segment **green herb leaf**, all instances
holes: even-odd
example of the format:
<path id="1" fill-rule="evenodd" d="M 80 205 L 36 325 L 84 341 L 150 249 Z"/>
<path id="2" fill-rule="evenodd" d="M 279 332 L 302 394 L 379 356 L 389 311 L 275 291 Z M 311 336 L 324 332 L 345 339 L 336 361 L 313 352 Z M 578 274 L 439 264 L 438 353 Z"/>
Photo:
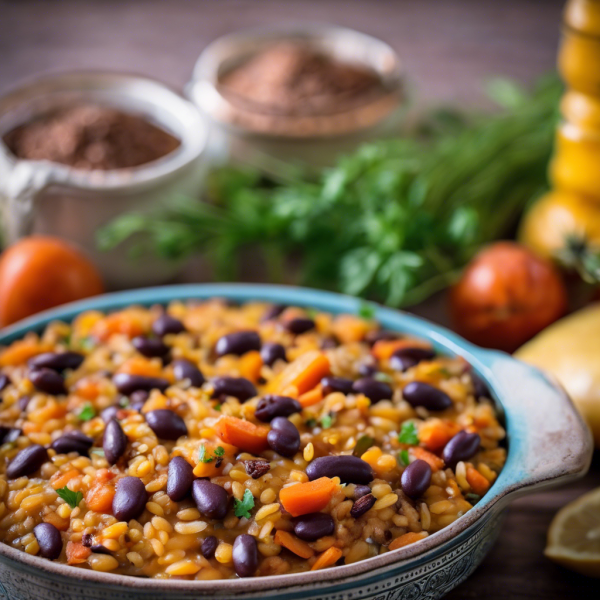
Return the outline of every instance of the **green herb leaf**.
<path id="1" fill-rule="evenodd" d="M 410 462 L 408 450 L 401 450 L 398 455 L 399 461 L 403 466 L 408 466 Z"/>
<path id="2" fill-rule="evenodd" d="M 246 489 L 243 496 L 242 500 L 234 499 L 234 510 L 235 516 L 239 517 L 239 518 L 243 517 L 250 518 L 251 516 L 250 512 L 253 507 L 254 509 L 255 503 L 254 498 L 250 490 Z"/>
<path id="3" fill-rule="evenodd" d="M 199 453 L 198 458 L 199 458 L 199 462 L 204 463 L 209 463 L 213 461 L 213 457 L 208 457 L 206 448 L 204 444 L 201 444 L 199 449 Z"/>
<path id="4" fill-rule="evenodd" d="M 312 418 L 308 418 L 305 423 L 308 428 L 314 428 L 317 424 L 317 423 L 316 419 Z"/>
<path id="5" fill-rule="evenodd" d="M 375 439 L 367 435 L 362 435 L 358 440 L 355 445 L 353 452 L 353 455 L 359 457 L 375 444 Z"/>
<path id="6" fill-rule="evenodd" d="M 214 410 L 218 411 L 220 412 L 222 408 L 222 404 L 219 403 L 214 406 Z"/>
<path id="7" fill-rule="evenodd" d="M 79 345 L 81 349 L 89 351 L 93 349 L 94 348 L 96 344 L 94 339 L 93 338 L 88 336 L 88 337 L 84 338 L 79 341 Z"/>
<path id="8" fill-rule="evenodd" d="M 96 454 L 103 457 L 105 456 L 105 453 L 103 448 L 92 448 L 90 451 L 91 453 Z"/>
<path id="9" fill-rule="evenodd" d="M 412 422 L 407 421 L 402 424 L 401 430 L 398 436 L 398 442 L 411 445 L 417 445 L 419 441 L 416 425 Z"/>
<path id="10" fill-rule="evenodd" d="M 215 456 L 220 457 L 224 455 L 225 453 L 225 451 L 223 447 L 221 446 L 219 446 L 215 449 L 214 454 Z"/>
<path id="11" fill-rule="evenodd" d="M 83 493 L 79 491 L 75 492 L 66 487 L 56 490 L 57 494 L 73 509 L 77 507 L 83 498 Z"/>
<path id="12" fill-rule="evenodd" d="M 472 504 L 474 504 L 478 502 L 481 498 L 482 497 L 477 494 L 473 493 L 467 493 L 464 498 Z"/>
<path id="13" fill-rule="evenodd" d="M 376 309 L 374 305 L 370 303 L 366 302 L 362 302 L 358 310 L 358 315 L 365 320 L 369 320 L 374 319 L 376 313 Z"/>
<path id="14" fill-rule="evenodd" d="M 373 376 L 373 378 L 379 381 L 388 383 L 393 381 L 392 377 L 388 374 L 383 372 L 376 372 Z"/>
<path id="15" fill-rule="evenodd" d="M 334 419 L 334 417 L 333 416 L 328 414 L 328 415 L 323 416 L 321 419 L 321 424 L 324 429 L 327 429 L 331 427 L 333 423 Z"/>
<path id="16" fill-rule="evenodd" d="M 88 421 L 96 416 L 96 412 L 94 408 L 91 404 L 86 404 L 83 409 L 79 412 L 78 417 L 81 421 Z"/>

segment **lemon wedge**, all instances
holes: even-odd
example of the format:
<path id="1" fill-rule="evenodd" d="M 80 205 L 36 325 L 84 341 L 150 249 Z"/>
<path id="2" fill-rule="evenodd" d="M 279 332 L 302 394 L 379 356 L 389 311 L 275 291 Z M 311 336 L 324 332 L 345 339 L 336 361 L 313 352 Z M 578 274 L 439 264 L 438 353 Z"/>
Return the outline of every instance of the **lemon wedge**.
<path id="1" fill-rule="evenodd" d="M 566 567 L 583 574 L 593 577 L 600 577 L 600 487 L 586 494 L 562 508 L 553 519 L 548 534 L 548 543 L 544 554 L 552 560 Z"/>

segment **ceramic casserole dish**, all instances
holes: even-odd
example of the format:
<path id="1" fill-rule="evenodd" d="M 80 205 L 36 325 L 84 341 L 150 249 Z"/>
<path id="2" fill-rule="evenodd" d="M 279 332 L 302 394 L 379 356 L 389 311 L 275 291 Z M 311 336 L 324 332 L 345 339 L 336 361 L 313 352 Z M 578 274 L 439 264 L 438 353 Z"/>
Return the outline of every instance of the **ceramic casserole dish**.
<path id="1" fill-rule="evenodd" d="M 162 598 L 173 600 L 197 598 L 243 599 L 272 598 L 291 600 L 296 598 L 327 600 L 373 599 L 380 600 L 414 600 L 439 598 L 468 577 L 480 563 L 499 534 L 504 509 L 511 500 L 527 493 L 569 481 L 585 473 L 591 460 L 592 446 L 590 433 L 565 392 L 540 371 L 499 352 L 478 348 L 443 328 L 402 312 L 377 306 L 374 317 L 385 328 L 428 340 L 439 353 L 463 357 L 487 384 L 503 418 L 507 433 L 508 454 L 505 466 L 487 493 L 472 509 L 448 526 L 418 543 L 351 564 L 321 571 L 244 579 L 196 581 L 144 579 L 74 568 L 30 555 L 0 543 L 0 598 L 15 600 L 134 600 Z M 173 300 L 200 300 L 218 297 L 237 303 L 257 300 L 311 308 L 332 313 L 357 313 L 362 305 L 359 299 L 320 291 L 281 286 L 228 284 L 172 286 L 110 294 L 64 306 L 18 323 L 0 332 L 0 345 L 6 345 L 32 331 L 39 332 L 53 320 L 69 321 L 85 310 L 113 311 L 132 305 L 167 304 Z"/>

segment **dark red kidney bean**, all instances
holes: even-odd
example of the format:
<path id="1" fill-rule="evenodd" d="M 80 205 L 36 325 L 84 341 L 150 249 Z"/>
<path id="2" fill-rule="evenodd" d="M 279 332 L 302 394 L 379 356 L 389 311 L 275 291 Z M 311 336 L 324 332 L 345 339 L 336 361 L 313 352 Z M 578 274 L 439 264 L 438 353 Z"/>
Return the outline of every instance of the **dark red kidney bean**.
<path id="1" fill-rule="evenodd" d="M 250 351 L 258 351 L 261 347 L 261 340 L 259 334 L 255 331 L 238 331 L 222 336 L 217 342 L 215 346 L 215 351 L 218 357 L 231 354 L 240 356 Z"/>
<path id="2" fill-rule="evenodd" d="M 232 556 L 235 572 L 240 577 L 250 577 L 254 575 L 258 567 L 258 550 L 256 541 L 254 537 L 248 534 L 243 534 L 236 537 L 233 546 Z"/>
<path id="3" fill-rule="evenodd" d="M 367 332 L 364 339 L 368 344 L 372 345 L 379 341 L 390 341 L 398 339 L 401 336 L 396 332 L 381 329 L 379 330 L 374 330 Z"/>
<path id="4" fill-rule="evenodd" d="M 319 538 L 333 534 L 335 527 L 334 520 L 330 515 L 323 513 L 311 513 L 293 519 L 294 529 L 296 536 L 305 541 L 315 541 Z"/>
<path id="5" fill-rule="evenodd" d="M 477 433 L 470 433 L 465 431 L 461 431 L 451 438 L 444 448 L 442 456 L 447 466 L 454 468 L 458 462 L 467 460 L 474 456 L 480 447 L 481 439 Z"/>
<path id="6" fill-rule="evenodd" d="M 200 387 L 205 383 L 205 379 L 201 371 L 191 361 L 184 359 L 176 359 L 172 364 L 174 377 L 177 381 L 181 381 L 185 379 L 188 379 L 193 387 Z"/>
<path id="7" fill-rule="evenodd" d="M 28 405 L 31 400 L 31 396 L 24 396 L 18 399 L 18 406 L 19 408 L 22 412 L 26 410 Z"/>
<path id="8" fill-rule="evenodd" d="M 213 397 L 218 397 L 223 395 L 236 397 L 238 399 L 242 402 L 257 395 L 257 391 L 254 385 L 249 380 L 242 377 L 233 377 L 226 376 L 222 377 L 217 377 L 212 380 L 213 388 Z"/>
<path id="9" fill-rule="evenodd" d="M 11 382 L 10 378 L 6 375 L 1 373 L 0 378 L 0 391 L 4 390 Z"/>
<path id="10" fill-rule="evenodd" d="M 83 363 L 85 356 L 76 352 L 68 351 L 60 353 L 50 352 L 40 354 L 32 358 L 28 362 L 28 366 L 33 369 L 48 368 L 55 371 L 61 372 L 67 369 L 75 370 Z"/>
<path id="11" fill-rule="evenodd" d="M 132 476 L 128 476 L 121 479 L 117 482 L 116 490 L 112 504 L 113 514 L 118 520 L 127 522 L 133 519 L 137 519 L 143 512 L 148 499 L 148 494 L 141 479 Z"/>
<path id="12" fill-rule="evenodd" d="M 369 486 L 363 485 L 357 485 L 355 488 L 353 495 L 353 498 L 355 501 L 364 496 L 371 493 L 371 490 Z"/>
<path id="13" fill-rule="evenodd" d="M 71 452 L 76 452 L 81 455 L 87 455 L 89 450 L 93 444 L 94 440 L 81 432 L 76 430 L 76 431 L 67 432 L 57 439 L 51 444 L 51 448 L 57 452 L 57 454 L 67 454 Z"/>
<path id="14" fill-rule="evenodd" d="M 353 383 L 353 393 L 362 394 L 371 400 L 372 404 L 385 399 L 391 399 L 393 395 L 393 389 L 385 382 L 369 377 L 365 377 L 358 380 Z"/>
<path id="15" fill-rule="evenodd" d="M 57 372 L 48 368 L 39 368 L 31 371 L 29 377 L 30 380 L 37 389 L 51 395 L 59 395 L 68 393 L 65 386 L 63 377 Z"/>
<path id="16" fill-rule="evenodd" d="M 138 336 L 132 339 L 132 344 L 139 353 L 146 357 L 163 357 L 169 352 L 170 348 L 159 338 L 149 338 L 142 336 Z"/>
<path id="17" fill-rule="evenodd" d="M 342 483 L 352 483 L 364 485 L 370 483 L 374 477 L 372 467 L 365 461 L 352 455 L 342 455 L 340 456 L 328 456 L 316 458 L 307 466 L 306 473 L 311 481 L 325 476 L 330 478 L 339 477 Z"/>
<path id="18" fill-rule="evenodd" d="M 149 392 L 145 390 L 138 390 L 129 395 L 129 399 L 131 403 L 135 403 L 140 402 L 145 403 L 149 397 Z"/>
<path id="19" fill-rule="evenodd" d="M 216 549 L 218 545 L 218 539 L 214 536 L 209 536 L 203 540 L 201 546 L 200 550 L 204 558 L 209 559 L 213 558 L 215 554 Z"/>
<path id="20" fill-rule="evenodd" d="M 294 456 L 300 447 L 300 434 L 294 424 L 284 417 L 276 417 L 271 422 L 271 429 L 268 433 L 267 440 L 269 447 L 280 455 L 288 458 Z"/>
<path id="21" fill-rule="evenodd" d="M 59 558 L 63 548 L 63 541 L 59 530 L 53 525 L 45 522 L 39 524 L 34 527 L 33 532 L 39 546 L 41 556 L 50 560 L 55 560 Z"/>
<path id="22" fill-rule="evenodd" d="M 441 390 L 426 383 L 418 381 L 412 381 L 405 386 L 402 391 L 403 398 L 413 406 L 416 407 L 420 406 L 433 411 L 442 411 L 452 406 L 452 401 L 448 395 Z"/>
<path id="23" fill-rule="evenodd" d="M 223 519 L 227 513 L 229 496 L 223 487 L 204 479 L 196 479 L 192 485 L 192 495 L 199 511 L 206 517 L 218 520 Z"/>
<path id="24" fill-rule="evenodd" d="M 111 553 L 104 545 L 100 544 L 92 544 L 90 548 L 92 552 L 92 553 L 99 554 L 105 554 L 110 555 Z"/>
<path id="25" fill-rule="evenodd" d="M 428 463 L 423 460 L 418 459 L 408 465 L 403 472 L 401 478 L 401 484 L 403 492 L 413 500 L 423 495 L 430 485 L 432 473 L 431 468 Z"/>
<path id="26" fill-rule="evenodd" d="M 396 371 L 403 372 L 417 365 L 418 361 L 413 358 L 409 356 L 405 356 L 400 354 L 394 354 L 390 357 L 389 362 L 390 368 Z"/>
<path id="27" fill-rule="evenodd" d="M 290 397 L 277 395 L 269 394 L 259 400 L 255 413 L 255 417 L 262 422 L 269 422 L 278 417 L 287 417 L 291 415 L 302 411 L 302 407 L 296 399 Z"/>
<path id="28" fill-rule="evenodd" d="M 188 435 L 187 427 L 182 417 L 170 410 L 166 409 L 158 409 L 145 414 L 146 421 L 158 438 L 168 440 L 175 440 Z"/>
<path id="29" fill-rule="evenodd" d="M 491 399 L 491 394 L 489 389 L 487 385 L 479 376 L 474 373 L 471 373 L 471 377 L 473 385 L 474 390 L 474 394 L 476 399 L 485 398 Z"/>
<path id="30" fill-rule="evenodd" d="M 103 436 L 103 448 L 107 461 L 112 465 L 116 464 L 119 459 L 124 453 L 127 447 L 128 440 L 120 425 L 116 419 L 112 419 L 107 424 Z"/>
<path id="31" fill-rule="evenodd" d="M 112 419 L 116 419 L 118 411 L 121 410 L 121 406 L 116 404 L 103 409 L 100 416 L 105 423 L 109 423 Z"/>
<path id="32" fill-rule="evenodd" d="M 370 510 L 375 503 L 377 499 L 370 493 L 363 496 L 356 500 L 351 509 L 350 514 L 356 520 Z"/>
<path id="33" fill-rule="evenodd" d="M 167 313 L 163 313 L 153 322 L 152 329 L 153 333 L 159 337 L 169 334 L 177 334 L 186 331 L 185 327 L 181 321 L 172 316 Z"/>
<path id="34" fill-rule="evenodd" d="M 358 373 L 363 377 L 373 377 L 378 371 L 377 367 L 372 364 L 364 363 L 358 366 Z"/>
<path id="35" fill-rule="evenodd" d="M 22 430 L 18 428 L 11 428 L 3 426 L 0 426 L 0 444 L 8 443 L 11 442 L 15 442 L 22 434 Z"/>
<path id="36" fill-rule="evenodd" d="M 327 395 L 334 392 L 340 392 L 344 394 L 348 394 L 352 392 L 353 388 L 353 381 L 345 378 L 339 377 L 330 376 L 328 377 L 324 377 L 321 381 L 323 395 Z"/>
<path id="37" fill-rule="evenodd" d="M 264 364 L 271 366 L 278 360 L 282 360 L 287 362 L 286 352 L 284 346 L 278 343 L 267 342 L 263 345 L 260 352 L 261 358 Z"/>
<path id="38" fill-rule="evenodd" d="M 164 392 L 168 388 L 170 384 L 168 380 L 161 378 L 149 377 L 136 375 L 125 373 L 119 373 L 113 376 L 113 382 L 120 393 L 129 397 L 134 392 L 139 390 L 150 391 L 154 388 Z"/>
<path id="39" fill-rule="evenodd" d="M 185 498 L 188 494 L 195 478 L 193 472 L 193 468 L 182 456 L 176 456 L 170 460 L 168 469 L 167 494 L 172 501 L 178 502 Z"/>
<path id="40" fill-rule="evenodd" d="M 288 331 L 296 335 L 298 335 L 309 331 L 315 328 L 316 325 L 314 320 L 307 317 L 297 317 L 286 322 L 285 327 Z"/>
<path id="41" fill-rule="evenodd" d="M 261 317 L 262 322 L 271 320 L 277 318 L 287 307 L 284 305 L 278 304 L 274 304 L 269 307 Z"/>
<path id="42" fill-rule="evenodd" d="M 19 452 L 7 467 L 6 472 L 8 479 L 15 479 L 20 477 L 32 475 L 49 459 L 47 451 L 44 447 L 38 444 L 32 444 Z"/>

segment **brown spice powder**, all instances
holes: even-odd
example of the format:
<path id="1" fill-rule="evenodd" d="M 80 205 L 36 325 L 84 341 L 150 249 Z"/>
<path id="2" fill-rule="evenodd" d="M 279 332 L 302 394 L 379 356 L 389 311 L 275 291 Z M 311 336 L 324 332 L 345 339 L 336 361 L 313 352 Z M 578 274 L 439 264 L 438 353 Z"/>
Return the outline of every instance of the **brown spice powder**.
<path id="1" fill-rule="evenodd" d="M 219 90 L 229 101 L 246 110 L 280 116 L 320 116 L 344 112 L 363 105 L 385 94 L 384 86 L 375 72 L 361 66 L 341 62 L 301 43 L 287 42 L 271 46 L 222 76 L 219 82 Z"/>
<path id="2" fill-rule="evenodd" d="M 4 142 L 17 158 L 32 160 L 47 160 L 84 170 L 98 169 L 103 170 L 130 168 L 149 163 L 170 153 L 181 145 L 178 139 L 140 117 L 108 107 L 90 104 L 69 106 L 13 129 L 4 136 Z"/>

